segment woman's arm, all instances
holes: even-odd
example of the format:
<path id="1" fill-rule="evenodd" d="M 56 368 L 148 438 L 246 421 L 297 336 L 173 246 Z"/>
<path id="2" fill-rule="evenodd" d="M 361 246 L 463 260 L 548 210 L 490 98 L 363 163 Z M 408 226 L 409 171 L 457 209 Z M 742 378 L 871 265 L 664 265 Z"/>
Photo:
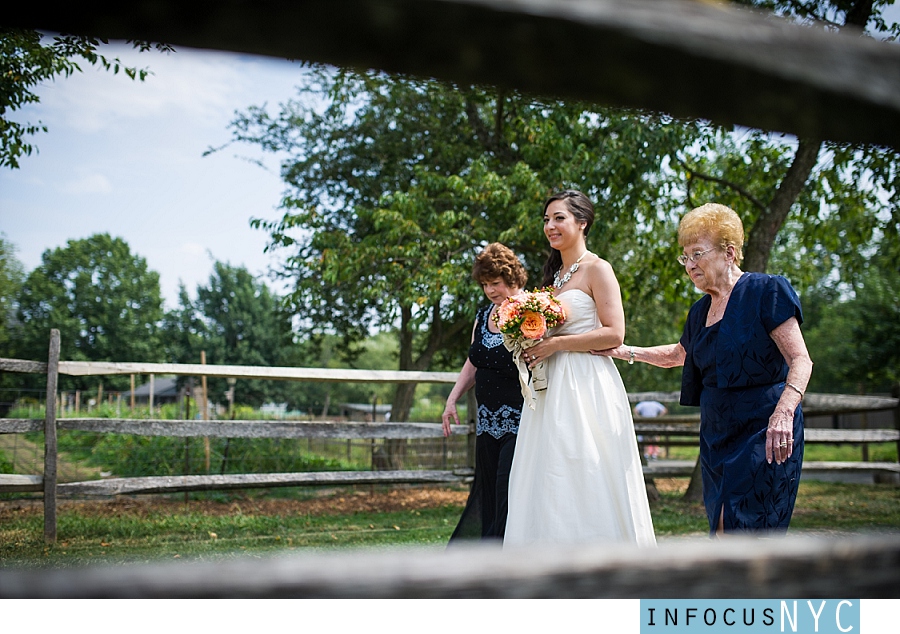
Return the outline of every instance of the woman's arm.
<path id="1" fill-rule="evenodd" d="M 447 399 L 444 412 L 442 414 L 442 426 L 444 436 L 449 436 L 451 432 L 450 429 L 451 421 L 460 424 L 456 406 L 458 399 L 465 393 L 475 385 L 476 368 L 467 357 L 467 359 Z M 471 341 L 474 342 L 475 333 L 477 325 L 477 320 L 475 325 L 473 325 L 472 337 Z"/>
<path id="2" fill-rule="evenodd" d="M 664 368 L 669 368 L 684 365 L 686 353 L 681 343 L 675 343 L 649 347 L 641 347 L 622 345 L 613 348 L 602 350 L 591 350 L 593 354 L 611 357 L 628 361 L 638 361 Z"/>
<path id="3" fill-rule="evenodd" d="M 792 455 L 793 445 L 793 426 L 794 412 L 801 401 L 809 382 L 813 364 L 807 349 L 796 317 L 791 317 L 770 332 L 770 336 L 783 356 L 789 368 L 785 388 L 770 418 L 767 432 L 766 449 L 767 460 L 771 463 L 773 458 L 779 464 Z"/>
<path id="4" fill-rule="evenodd" d="M 458 399 L 475 385 L 476 367 L 467 359 L 451 392 L 447 399 L 444 411 L 442 414 L 442 424 L 444 436 L 449 436 L 451 432 L 450 429 L 451 421 L 460 424 L 456 406 Z"/>

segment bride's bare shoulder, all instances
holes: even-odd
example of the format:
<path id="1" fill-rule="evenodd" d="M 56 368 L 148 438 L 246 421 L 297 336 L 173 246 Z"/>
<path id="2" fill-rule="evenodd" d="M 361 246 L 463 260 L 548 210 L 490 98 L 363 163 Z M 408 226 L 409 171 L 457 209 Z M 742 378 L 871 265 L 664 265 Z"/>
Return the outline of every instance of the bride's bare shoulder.
<path id="1" fill-rule="evenodd" d="M 608 261 L 592 253 L 590 258 L 585 258 L 584 266 L 594 274 L 606 275 L 614 273 L 612 266 Z"/>

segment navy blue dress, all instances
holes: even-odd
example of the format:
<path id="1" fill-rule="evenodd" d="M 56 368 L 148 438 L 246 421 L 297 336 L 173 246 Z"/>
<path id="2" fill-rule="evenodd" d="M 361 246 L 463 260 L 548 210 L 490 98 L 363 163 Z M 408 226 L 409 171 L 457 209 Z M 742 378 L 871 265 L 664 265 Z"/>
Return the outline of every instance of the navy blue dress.
<path id="1" fill-rule="evenodd" d="M 798 491 L 804 446 L 802 409 L 799 405 L 794 413 L 793 455 L 780 465 L 766 462 L 765 447 L 768 422 L 785 387 L 788 365 L 768 333 L 792 317 L 803 323 L 799 299 L 788 281 L 784 277 L 757 273 L 746 273 L 736 282 L 722 319 L 708 328 L 705 324 L 712 298 L 707 294 L 695 303 L 690 310 L 681 341 L 686 353 L 682 381 L 681 404 L 701 407 L 700 452 L 704 501 L 711 533 L 715 533 L 720 512 L 724 506 L 723 526 L 726 532 L 783 532 L 788 528 Z"/>

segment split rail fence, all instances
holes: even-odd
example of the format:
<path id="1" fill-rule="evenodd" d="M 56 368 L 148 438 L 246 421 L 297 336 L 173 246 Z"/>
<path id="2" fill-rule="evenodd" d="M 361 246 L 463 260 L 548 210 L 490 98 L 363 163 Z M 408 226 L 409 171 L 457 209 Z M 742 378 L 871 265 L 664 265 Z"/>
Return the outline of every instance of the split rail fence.
<path id="1" fill-rule="evenodd" d="M 0 492 L 43 492 L 45 542 L 56 541 L 57 496 L 73 497 L 98 495 L 147 494 L 273 487 L 339 485 L 462 484 L 471 480 L 474 461 L 470 452 L 468 469 L 432 470 L 349 471 L 131 477 L 60 483 L 57 477 L 57 431 L 64 430 L 175 437 L 394 439 L 443 438 L 440 423 L 395 422 L 391 423 L 368 422 L 364 423 L 254 420 L 228 421 L 73 418 L 56 419 L 58 375 L 81 376 L 145 374 L 280 380 L 382 383 L 424 382 L 454 383 L 458 374 L 451 372 L 386 371 L 181 364 L 81 362 L 59 361 L 59 333 L 52 330 L 48 363 L 0 358 L 0 371 L 47 374 L 45 419 L 0 419 L 0 435 L 44 431 L 44 474 L 0 474 Z M 897 443 L 900 456 L 900 413 L 898 399 L 862 396 L 807 394 L 803 404 L 807 416 L 893 410 L 894 428 L 868 429 L 806 429 L 806 443 Z M 657 418 L 634 418 L 639 444 L 670 446 L 698 444 L 699 415 L 695 414 Z M 830 470 L 887 474 L 896 479 L 900 473 L 900 464 L 891 462 L 804 463 L 805 470 Z M 690 476 L 695 472 L 696 461 L 659 460 L 644 464 L 645 478 Z M 671 403 L 678 401 L 678 392 L 630 393 L 631 401 L 652 400 Z M 454 426 L 453 433 L 467 435 L 470 450 L 474 441 L 474 419 L 464 425 Z M 474 397 L 470 391 L 468 413 L 475 414 Z"/>

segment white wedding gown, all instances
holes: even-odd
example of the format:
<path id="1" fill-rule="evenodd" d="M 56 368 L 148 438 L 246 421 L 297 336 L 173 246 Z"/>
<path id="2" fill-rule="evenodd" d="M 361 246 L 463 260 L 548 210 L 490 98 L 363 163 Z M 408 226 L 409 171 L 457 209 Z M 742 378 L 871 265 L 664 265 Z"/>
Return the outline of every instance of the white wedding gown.
<path id="1" fill-rule="evenodd" d="M 580 352 L 557 352 L 547 359 L 548 388 L 536 394 L 535 410 L 524 406 L 510 475 L 508 517 L 504 546 L 516 546 L 534 543 L 617 542 L 649 546 L 656 544 L 631 412 L 623 382 L 611 358 Z M 598 328 L 600 324 L 593 299 L 580 289 L 571 289 L 557 295 L 567 314 L 566 322 L 552 331 L 551 335 L 577 334 Z"/>

